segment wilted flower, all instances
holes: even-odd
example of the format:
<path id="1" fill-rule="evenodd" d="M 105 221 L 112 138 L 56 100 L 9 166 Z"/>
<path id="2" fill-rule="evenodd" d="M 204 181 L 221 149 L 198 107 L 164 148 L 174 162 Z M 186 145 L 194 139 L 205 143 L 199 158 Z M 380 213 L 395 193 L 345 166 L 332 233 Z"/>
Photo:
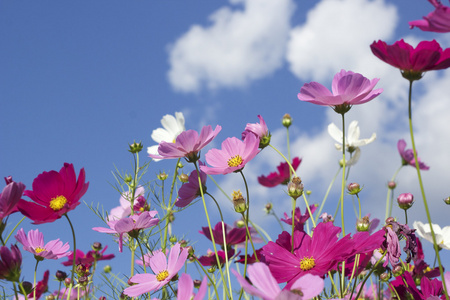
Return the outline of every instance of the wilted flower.
<path id="1" fill-rule="evenodd" d="M 355 151 L 359 147 L 366 145 L 373 142 L 376 138 L 376 133 L 373 133 L 370 138 L 366 139 L 359 139 L 360 135 L 360 129 L 358 125 L 358 121 L 352 121 L 348 128 L 348 132 L 347 136 L 345 140 L 346 145 L 345 146 L 346 150 L 351 153 Z M 342 150 L 343 133 L 334 123 L 328 124 L 328 132 L 330 135 L 337 143 L 335 146 L 337 150 Z"/>
<path id="2" fill-rule="evenodd" d="M 222 142 L 222 149 L 212 149 L 207 152 L 205 156 L 206 162 L 212 167 L 204 166 L 200 166 L 200 169 L 207 174 L 211 175 L 224 174 L 224 175 L 229 173 L 238 171 L 243 169 L 247 163 L 255 157 L 259 152 L 258 148 L 259 146 L 259 140 L 254 134 L 250 134 L 242 141 L 234 137 L 228 138 Z"/>
<path id="3" fill-rule="evenodd" d="M 443 33 L 444 32 L 450 32 L 450 7 L 444 5 L 438 0 L 428 0 L 435 8 L 435 10 L 427 15 L 428 16 L 423 17 L 423 20 L 410 21 L 409 24 L 411 28 L 417 27 L 424 31 L 439 32 Z"/>
<path id="4" fill-rule="evenodd" d="M 287 162 L 281 162 L 277 167 L 278 172 L 272 172 L 267 176 L 262 175 L 258 177 L 258 182 L 262 185 L 268 187 L 274 187 L 280 184 L 287 184 L 289 183 L 291 174 L 290 175 L 290 170 L 289 166 Z M 292 161 L 292 166 L 294 170 L 297 170 L 301 162 L 301 160 L 299 157 L 295 157 Z"/>
<path id="5" fill-rule="evenodd" d="M 57 259 L 68 256 L 70 253 L 67 251 L 71 248 L 68 243 L 63 244 L 59 239 L 53 240 L 44 245 L 44 241 L 43 234 L 37 230 L 30 230 L 26 236 L 23 229 L 20 229 L 15 236 L 16 240 L 23 245 L 23 249 L 35 255 L 36 259 Z"/>
<path id="6" fill-rule="evenodd" d="M 402 159 L 402 165 L 410 165 L 414 167 L 415 168 L 416 167 L 415 163 L 414 154 L 412 149 L 409 149 L 405 150 L 406 146 L 406 144 L 405 140 L 401 139 L 398 142 L 397 147 Z M 429 167 L 422 162 L 418 156 L 419 168 L 422 170 L 429 170 Z"/>
<path id="7" fill-rule="evenodd" d="M 151 135 L 152 139 L 159 144 L 147 148 L 147 154 L 158 155 L 158 147 L 161 142 L 166 142 L 170 143 L 174 142 L 177 137 L 181 132 L 185 131 L 185 122 L 184 115 L 180 112 L 175 112 L 175 117 L 171 115 L 167 114 L 161 119 L 161 123 L 164 128 L 158 128 L 153 131 Z M 153 158 L 154 161 L 158 161 L 162 159 Z"/>
<path id="8" fill-rule="evenodd" d="M 159 289 L 168 283 L 178 272 L 183 267 L 188 255 L 187 249 L 182 249 L 178 243 L 171 248 L 168 258 L 163 252 L 158 252 L 153 255 L 150 261 L 150 266 L 154 274 L 147 273 L 145 274 L 137 274 L 130 278 L 130 282 L 138 284 L 129 287 L 124 290 L 124 294 L 132 297 L 136 297 L 145 293 Z"/>
<path id="9" fill-rule="evenodd" d="M 302 87 L 298 96 L 299 100 L 325 106 L 330 106 L 338 113 L 343 114 L 347 112 L 353 105 L 362 104 L 371 100 L 378 96 L 384 89 L 379 89 L 373 90 L 379 79 L 370 80 L 360 74 L 349 71 L 342 70 L 334 76 L 332 84 L 332 92 L 331 92 L 321 84 L 316 82 L 307 83 Z"/>
<path id="10" fill-rule="evenodd" d="M 89 183 L 85 183 L 85 173 L 84 168 L 81 169 L 77 180 L 73 164 L 64 163 L 64 165 L 59 172 L 54 171 L 44 172 L 37 176 L 33 181 L 32 186 L 33 190 L 28 190 L 24 191 L 24 195 L 32 199 L 35 202 L 29 202 L 23 200 L 19 201 L 18 208 L 22 214 L 34 221 L 33 224 L 39 224 L 52 222 L 58 219 L 63 215 L 74 209 L 80 204 L 79 200 L 87 191 Z"/>
<path id="11" fill-rule="evenodd" d="M 445 249 L 450 250 L 450 225 L 442 228 L 437 224 L 432 224 L 433 230 L 435 234 L 436 241 L 439 247 Z M 416 232 L 420 237 L 425 239 L 430 242 L 433 243 L 429 222 L 425 224 L 419 221 L 415 221 L 412 226 L 417 230 Z"/>

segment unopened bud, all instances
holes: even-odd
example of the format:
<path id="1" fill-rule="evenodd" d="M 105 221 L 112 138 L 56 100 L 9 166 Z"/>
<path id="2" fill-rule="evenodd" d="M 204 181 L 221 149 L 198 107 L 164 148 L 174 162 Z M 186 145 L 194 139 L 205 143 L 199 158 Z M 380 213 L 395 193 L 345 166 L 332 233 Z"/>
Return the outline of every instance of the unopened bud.
<path id="1" fill-rule="evenodd" d="M 389 281 L 390 277 L 391 279 L 390 273 L 382 273 L 380 276 L 380 280 L 383 282 L 385 282 Z"/>
<path id="2" fill-rule="evenodd" d="M 44 298 L 47 300 L 55 300 L 55 296 L 53 295 L 48 295 Z"/>
<path id="3" fill-rule="evenodd" d="M 179 178 L 179 180 L 183 183 L 187 183 L 189 180 L 189 176 L 187 174 L 183 173 L 181 174 L 180 174 L 178 178 Z"/>
<path id="4" fill-rule="evenodd" d="M 89 282 L 89 280 L 87 276 L 82 276 L 78 278 L 78 284 L 80 284 L 82 286 L 87 286 Z"/>
<path id="5" fill-rule="evenodd" d="M 124 176 L 124 179 L 125 183 L 130 183 L 133 179 L 131 175 L 127 174 Z"/>
<path id="6" fill-rule="evenodd" d="M 412 194 L 410 193 L 403 193 L 398 196 L 397 201 L 400 208 L 406 210 L 413 206 L 414 201 L 414 198 Z"/>
<path id="7" fill-rule="evenodd" d="M 194 286 L 195 288 L 199 288 L 202 282 L 201 280 L 195 279 L 197 280 L 193 280 Z"/>
<path id="8" fill-rule="evenodd" d="M 356 227 L 356 228 L 358 232 L 365 232 L 369 230 L 371 225 L 370 222 L 369 217 L 366 216 L 362 218 L 357 220 Z"/>
<path id="9" fill-rule="evenodd" d="M 214 273 L 216 269 L 216 268 L 217 267 L 213 266 L 207 269 L 208 274 L 209 273 Z"/>
<path id="10" fill-rule="evenodd" d="M 92 246 L 92 248 L 94 251 L 98 251 L 102 250 L 102 244 L 99 242 L 94 242 Z"/>
<path id="11" fill-rule="evenodd" d="M 389 224 L 388 225 L 393 222 L 395 222 L 395 219 L 392 217 L 388 217 L 385 222 L 387 223 L 385 224 Z"/>
<path id="12" fill-rule="evenodd" d="M 352 195 L 357 195 L 362 189 L 358 183 L 350 183 L 349 185 L 348 183 L 347 190 L 348 188 L 348 193 Z"/>
<path id="13" fill-rule="evenodd" d="M 72 282 L 71 278 L 68 277 L 64 279 L 64 283 L 67 288 Z"/>
<path id="14" fill-rule="evenodd" d="M 389 181 L 388 184 L 388 188 L 391 189 L 395 189 L 396 187 L 396 182 L 394 181 Z"/>
<path id="15" fill-rule="evenodd" d="M 298 177 L 293 177 L 291 181 L 288 185 L 288 195 L 293 198 L 296 199 L 302 195 L 303 193 L 303 189 L 304 187 L 300 178 Z"/>
<path id="16" fill-rule="evenodd" d="M 164 173 L 166 172 L 162 172 L 157 175 L 157 179 L 161 180 L 162 181 L 166 180 L 168 178 L 168 174 Z"/>
<path id="17" fill-rule="evenodd" d="M 31 282 L 25 281 L 21 283 L 22 286 L 25 292 L 25 296 L 26 295 L 30 294 L 33 290 L 33 284 Z M 19 292 L 22 294 L 21 288 Z"/>
<path id="18" fill-rule="evenodd" d="M 177 241 L 177 237 L 175 236 L 171 236 L 169 239 L 170 242 L 172 243 L 176 243 Z"/>
<path id="19" fill-rule="evenodd" d="M 392 272 L 395 277 L 401 276 L 404 272 L 404 270 L 402 266 L 401 265 L 397 265 L 393 268 Z"/>
<path id="20" fill-rule="evenodd" d="M 312 191 L 311 190 L 307 190 L 306 192 L 305 190 L 306 195 L 308 195 L 308 196 L 312 194 Z"/>
<path id="21" fill-rule="evenodd" d="M 182 163 L 180 162 L 177 163 L 177 168 L 179 168 L 180 169 L 184 167 Z"/>
<path id="22" fill-rule="evenodd" d="M 290 115 L 287 113 L 283 116 L 282 121 L 282 125 L 287 128 L 289 128 L 290 127 L 292 123 L 292 119 Z"/>
<path id="23" fill-rule="evenodd" d="M 450 197 L 448 197 L 444 199 L 444 203 L 447 203 L 445 204 L 450 205 Z"/>
<path id="24" fill-rule="evenodd" d="M 234 208 L 237 213 L 242 213 L 246 211 L 247 207 L 246 202 L 242 195 L 242 194 L 239 189 L 238 191 L 233 191 L 232 195 Z"/>
<path id="25" fill-rule="evenodd" d="M 139 143 L 134 142 L 133 144 L 129 145 L 129 149 L 128 151 L 132 153 L 138 153 L 143 149 L 143 145 L 140 141 Z"/>
<path id="26" fill-rule="evenodd" d="M 239 228 L 244 228 L 245 226 L 245 222 L 242 220 L 238 220 L 236 223 L 236 227 Z"/>
<path id="27" fill-rule="evenodd" d="M 183 239 L 184 240 L 180 240 L 179 243 L 181 247 L 187 247 L 188 243 L 187 241 Z"/>
<path id="28" fill-rule="evenodd" d="M 110 265 L 105 265 L 103 269 L 104 273 L 108 273 L 111 272 L 112 268 Z"/>
<path id="29" fill-rule="evenodd" d="M 267 214 L 269 214 L 271 211 L 273 207 L 273 204 L 272 203 L 268 203 L 265 205 L 265 209 L 264 209 Z"/>

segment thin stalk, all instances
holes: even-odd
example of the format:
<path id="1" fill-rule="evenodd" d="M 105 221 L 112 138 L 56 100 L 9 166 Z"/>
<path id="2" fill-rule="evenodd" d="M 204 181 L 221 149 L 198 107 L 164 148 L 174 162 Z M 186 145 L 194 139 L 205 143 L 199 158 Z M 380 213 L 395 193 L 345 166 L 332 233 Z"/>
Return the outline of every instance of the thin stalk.
<path id="1" fill-rule="evenodd" d="M 204 268 L 201 263 L 200 263 L 195 255 L 193 256 L 195 260 L 195 261 L 200 267 L 203 271 L 207 277 L 209 281 L 213 286 L 216 294 L 217 299 L 219 299 L 219 297 L 216 285 L 216 281 L 212 279 L 211 278 L 208 274 L 208 273 Z"/>
<path id="2" fill-rule="evenodd" d="M 318 219 L 320 216 L 323 208 L 330 192 L 333 185 L 341 169 L 341 167 L 339 167 L 338 171 L 337 171 L 329 185 L 323 200 L 321 204 L 317 214 L 316 215 L 315 221 L 317 224 Z"/>
<path id="3" fill-rule="evenodd" d="M 360 286 L 360 288 L 356 297 L 356 299 L 359 299 L 359 297 L 363 289 L 366 282 L 371 275 L 374 271 L 378 265 L 383 259 L 387 253 L 387 250 L 382 256 L 375 264 L 372 268 L 371 270 L 366 276 Z M 350 299 L 353 299 L 353 294 L 354 290 L 353 288 L 351 295 L 350 294 Z"/>
<path id="4" fill-rule="evenodd" d="M 385 220 L 391 215 L 392 207 L 392 197 L 391 199 L 392 189 L 390 188 L 388 188 L 387 196 L 386 201 L 386 207 Z M 393 182 L 401 169 L 403 166 L 402 164 L 395 172 L 391 180 L 391 182 Z M 391 205 L 390 203 L 391 201 Z"/>
<path id="5" fill-rule="evenodd" d="M 39 262 L 38 258 L 37 260 L 36 258 L 36 263 L 34 272 L 33 287 L 34 287 L 33 292 L 33 299 L 36 300 L 36 283 L 37 269 Z"/>
<path id="6" fill-rule="evenodd" d="M 346 163 L 345 156 L 345 120 L 344 113 L 341 114 L 342 118 L 342 130 L 343 134 L 342 151 L 343 156 L 342 175 L 341 194 L 340 198 L 341 208 L 341 212 L 342 232 L 343 236 L 345 236 L 344 212 L 344 200 L 345 178 Z"/>
<path id="7" fill-rule="evenodd" d="M 17 228 L 26 218 L 25 215 L 15 226 L 11 231 L 4 242 L 3 245 L 7 245 L 6 244 L 8 241 L 10 237 Z"/>
<path id="8" fill-rule="evenodd" d="M 73 258 L 72 269 L 71 280 L 72 284 L 74 282 L 74 278 L 76 263 L 76 249 L 77 251 L 76 244 L 76 240 L 74 228 L 66 212 L 64 215 L 68 221 L 72 232 L 73 240 L 73 245 L 74 243 L 73 250 Z"/>
<path id="9" fill-rule="evenodd" d="M 167 211 L 171 210 L 172 203 L 171 202 L 173 194 L 174 187 L 175 185 L 178 172 L 180 159 L 178 159 L 176 165 L 171 186 L 171 188 L 169 196 L 169 202 L 167 206 Z M 167 236 L 168 236 L 167 232 L 169 227 L 169 222 L 170 224 L 169 218 L 166 218 L 166 222 L 165 226 L 164 231 L 162 246 L 162 249 L 164 252 L 167 247 Z M 163 194 L 163 198 L 164 200 L 164 196 Z"/>
<path id="10" fill-rule="evenodd" d="M 444 293 L 447 300 L 450 300 L 449 297 L 447 288 L 444 276 L 444 273 L 439 253 L 438 245 L 436 239 L 435 233 L 432 224 L 431 216 L 425 194 L 424 187 L 422 180 L 418 158 L 414 139 L 414 135 L 412 121 L 412 104 L 411 106 L 412 98 L 412 85 L 414 81 L 410 80 L 408 102 L 408 112 L 411 140 L 415 163 L 419 182 L 421 192 L 423 200 L 428 222 L 429 222 L 430 230 L 432 235 L 434 247 L 439 266 L 439 268 L 444 289 Z"/>
<path id="11" fill-rule="evenodd" d="M 291 164 L 290 160 L 289 160 L 277 149 L 271 144 L 269 144 L 270 147 L 276 151 L 279 155 L 283 157 L 284 160 L 288 163 L 290 170 L 294 176 L 297 176 L 295 171 Z"/>

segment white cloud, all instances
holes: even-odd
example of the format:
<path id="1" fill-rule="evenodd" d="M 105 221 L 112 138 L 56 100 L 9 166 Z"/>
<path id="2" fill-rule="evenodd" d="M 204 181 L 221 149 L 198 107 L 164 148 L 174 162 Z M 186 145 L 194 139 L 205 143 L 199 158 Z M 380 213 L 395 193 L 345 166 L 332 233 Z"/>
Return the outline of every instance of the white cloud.
<path id="1" fill-rule="evenodd" d="M 352 0 L 323 0 L 308 12 L 305 24 L 296 27 L 291 31 L 287 54 L 287 58 L 292 72 L 298 77 L 304 79 L 322 80 L 328 79 L 341 69 L 345 69 L 360 72 L 367 76 L 374 74 L 369 72 L 375 61 L 369 47 L 374 40 L 390 38 L 393 34 L 398 19 L 396 6 L 386 4 L 383 0 L 368 1 Z"/>
<path id="2" fill-rule="evenodd" d="M 170 47 L 170 69 L 168 73 L 169 80 L 174 89 L 184 92 L 197 92 L 204 86 L 210 89 L 214 89 L 222 87 L 239 87 L 247 85 L 252 81 L 264 77 L 282 66 L 286 44 L 290 28 L 290 17 L 294 10 L 294 6 L 291 0 L 230 0 L 231 4 L 242 4 L 244 9 L 225 7 L 220 8 L 209 17 L 212 24 L 207 27 L 194 25 Z"/>

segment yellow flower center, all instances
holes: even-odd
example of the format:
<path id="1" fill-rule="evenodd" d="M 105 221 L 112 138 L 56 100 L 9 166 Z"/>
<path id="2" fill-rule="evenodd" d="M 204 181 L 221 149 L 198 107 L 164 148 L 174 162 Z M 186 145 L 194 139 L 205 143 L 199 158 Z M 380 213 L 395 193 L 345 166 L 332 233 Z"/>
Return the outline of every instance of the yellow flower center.
<path id="1" fill-rule="evenodd" d="M 66 203 L 67 203 L 67 199 L 63 196 L 61 195 L 51 199 L 49 207 L 50 206 L 54 211 L 58 211 L 63 208 Z"/>
<path id="2" fill-rule="evenodd" d="M 36 253 L 40 253 L 46 250 L 47 249 L 40 247 L 38 247 L 34 249 Z"/>
<path id="3" fill-rule="evenodd" d="M 160 282 L 164 280 L 169 276 L 169 272 L 166 270 L 165 270 L 161 272 L 156 275 L 156 279 Z"/>
<path id="4" fill-rule="evenodd" d="M 311 269 L 315 266 L 315 260 L 312 256 L 310 257 L 303 257 L 301 261 L 300 262 L 300 267 L 303 271 L 307 271 Z"/>
<path id="5" fill-rule="evenodd" d="M 240 165 L 241 163 L 242 165 L 243 160 L 241 156 L 240 155 L 236 155 L 232 157 L 228 160 L 228 162 L 227 163 L 229 167 L 236 167 Z"/>

